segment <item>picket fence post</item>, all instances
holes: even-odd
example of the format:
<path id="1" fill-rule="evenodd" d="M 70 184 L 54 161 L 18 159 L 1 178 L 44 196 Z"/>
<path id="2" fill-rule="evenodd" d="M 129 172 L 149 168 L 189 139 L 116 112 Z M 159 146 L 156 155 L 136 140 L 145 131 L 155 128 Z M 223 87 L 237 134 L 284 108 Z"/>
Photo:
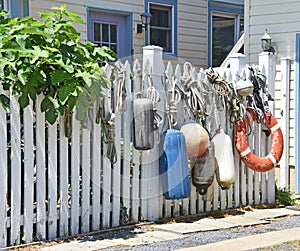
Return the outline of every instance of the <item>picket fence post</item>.
<path id="1" fill-rule="evenodd" d="M 234 191 L 234 207 L 238 207 L 245 204 L 245 196 L 241 195 L 246 192 L 246 188 L 245 169 L 245 165 L 241 162 L 240 157 L 235 147 L 234 148 L 235 163 L 236 175 L 236 181 L 234 184 L 233 193 Z M 234 53 L 230 58 L 230 69 L 234 80 L 236 80 L 241 73 L 242 71 L 245 67 L 246 59 L 245 55 L 244 55 L 240 53 Z"/>
<path id="2" fill-rule="evenodd" d="M 147 151 L 143 151 L 142 156 L 143 163 L 142 164 L 142 182 L 141 190 L 142 206 L 141 204 L 142 215 L 149 220 L 154 220 L 158 218 L 162 215 L 162 209 L 160 195 L 159 163 L 159 140 L 156 140 L 155 144 L 153 149 Z M 146 71 L 147 63 L 149 68 L 152 80 L 153 80 L 153 87 L 158 91 L 160 96 L 163 97 L 163 90 L 162 86 L 161 77 L 163 74 L 164 67 L 162 55 L 162 48 L 157 46 L 144 46 L 143 49 L 143 72 L 142 70 L 144 89 L 149 87 L 144 85 L 147 84 L 144 80 L 145 80 L 145 74 L 150 74 Z M 159 114 L 163 117 L 164 104 L 162 97 L 156 107 Z M 158 139 L 160 131 L 156 129 L 155 134 L 155 138 Z"/>
<path id="3" fill-rule="evenodd" d="M 275 97 L 275 75 L 276 71 L 275 56 L 273 53 L 269 52 L 263 52 L 259 54 L 259 65 L 262 70 L 263 70 L 266 77 L 266 85 L 268 89 L 269 92 L 274 99 Z M 275 168 L 273 168 L 273 169 L 266 173 L 262 173 L 261 177 L 262 177 L 262 203 L 275 203 Z M 262 139 L 266 141 L 266 144 L 262 144 L 263 147 L 265 147 L 264 151 L 262 153 L 263 155 L 267 154 L 266 150 L 270 149 L 270 136 L 267 140 L 266 138 L 265 140 L 266 136 L 262 134 Z M 274 108 L 274 102 L 271 102 L 270 107 L 271 112 L 273 115 L 275 111 Z M 265 184 L 263 184 L 266 178 L 266 187 L 263 186 Z"/>

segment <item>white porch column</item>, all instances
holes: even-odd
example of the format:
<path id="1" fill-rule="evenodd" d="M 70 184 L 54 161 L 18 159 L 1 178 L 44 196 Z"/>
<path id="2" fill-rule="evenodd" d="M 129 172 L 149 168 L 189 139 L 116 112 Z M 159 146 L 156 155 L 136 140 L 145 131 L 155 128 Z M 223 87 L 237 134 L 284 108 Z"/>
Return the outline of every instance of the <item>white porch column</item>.
<path id="1" fill-rule="evenodd" d="M 289 101 L 290 97 L 289 93 L 290 87 L 290 58 L 281 58 L 281 129 L 283 134 L 284 142 L 284 148 L 282 156 L 280 163 L 280 188 L 287 189 L 288 189 L 289 183 L 289 121 L 290 117 L 289 110 Z"/>

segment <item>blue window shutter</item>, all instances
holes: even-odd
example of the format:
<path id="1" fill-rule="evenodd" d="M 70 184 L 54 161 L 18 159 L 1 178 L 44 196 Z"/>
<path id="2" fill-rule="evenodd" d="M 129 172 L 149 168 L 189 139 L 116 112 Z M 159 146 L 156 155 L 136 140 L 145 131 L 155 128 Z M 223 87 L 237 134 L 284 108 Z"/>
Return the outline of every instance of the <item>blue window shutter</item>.
<path id="1" fill-rule="evenodd" d="M 21 17 L 21 1 L 19 0 L 10 0 L 10 4 L 11 8 L 10 13 L 12 18 L 19 17 Z"/>
<path id="2" fill-rule="evenodd" d="M 29 0 L 23 0 L 23 16 L 29 16 Z"/>
<path id="3" fill-rule="evenodd" d="M 10 2 L 10 7 L 11 9 L 9 10 L 12 18 L 18 17 L 22 17 L 30 15 L 29 14 L 29 0 L 9 0 Z"/>

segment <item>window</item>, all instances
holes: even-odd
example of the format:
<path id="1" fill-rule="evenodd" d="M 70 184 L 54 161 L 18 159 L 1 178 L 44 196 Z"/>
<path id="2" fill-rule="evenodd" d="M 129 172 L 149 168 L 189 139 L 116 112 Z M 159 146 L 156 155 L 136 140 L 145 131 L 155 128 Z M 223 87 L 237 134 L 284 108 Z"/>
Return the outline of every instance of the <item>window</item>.
<path id="1" fill-rule="evenodd" d="M 3 9 L 9 12 L 10 13 L 10 17 L 15 18 L 15 17 L 19 17 L 21 18 L 29 15 L 29 10 L 28 1 L 30 0 L 0 0 L 0 5 L 1 5 L 0 9 Z"/>
<path id="2" fill-rule="evenodd" d="M 242 16 L 238 15 L 231 15 L 219 13 L 213 13 L 212 18 L 212 67 L 220 66 L 220 65 L 229 53 L 243 32 L 243 24 L 244 24 Z"/>
<path id="3" fill-rule="evenodd" d="M 150 44 L 157 45 L 161 47 L 162 47 L 164 52 L 172 53 L 173 51 L 172 40 L 172 9 L 171 7 L 155 5 L 151 4 L 150 7 L 150 12 L 152 15 L 150 26 Z"/>
<path id="4" fill-rule="evenodd" d="M 208 46 L 208 66 L 218 67 L 222 63 L 238 40 L 243 33 L 244 29 L 244 0 L 222 0 L 216 1 L 208 0 L 208 7 L 209 21 L 208 25 L 209 27 Z M 239 51 L 243 53 L 243 48 Z"/>
<path id="5" fill-rule="evenodd" d="M 163 53 L 166 54 L 177 56 L 177 0 L 145 0 L 146 11 L 152 14 L 151 22 L 150 23 L 150 27 L 147 32 L 146 37 L 148 44 L 155 45 L 159 46 L 163 48 Z"/>
<path id="6" fill-rule="evenodd" d="M 93 34 L 94 34 L 93 42 L 99 45 L 100 46 L 104 46 L 108 47 L 118 54 L 119 54 L 118 39 L 118 26 L 115 24 L 106 23 L 98 22 L 94 22 L 93 26 L 94 30 Z"/>

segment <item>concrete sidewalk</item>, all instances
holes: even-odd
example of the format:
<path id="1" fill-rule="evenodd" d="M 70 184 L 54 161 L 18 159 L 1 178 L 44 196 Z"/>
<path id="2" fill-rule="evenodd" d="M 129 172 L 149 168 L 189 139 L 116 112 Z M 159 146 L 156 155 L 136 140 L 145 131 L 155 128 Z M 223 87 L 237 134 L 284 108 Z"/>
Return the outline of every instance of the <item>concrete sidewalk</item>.
<path id="1" fill-rule="evenodd" d="M 291 228 L 293 229 L 288 229 L 280 231 L 274 231 L 266 233 L 248 236 L 230 240 L 209 244 L 199 246 L 190 248 L 179 249 L 176 251 L 209 251 L 213 250 L 232 251 L 236 251 L 249 250 L 258 248 L 267 247 L 291 241 L 300 240 L 300 228 Z"/>
<path id="2" fill-rule="evenodd" d="M 191 233 L 204 232 L 213 230 L 228 229 L 244 226 L 252 226 L 256 225 L 267 224 L 273 219 L 278 217 L 282 217 L 290 215 L 300 215 L 300 211 L 289 210 L 284 208 L 277 208 L 275 209 L 259 209 L 252 211 L 247 211 L 240 215 L 217 218 L 209 217 L 187 223 L 184 222 L 168 224 L 154 224 L 149 225 L 129 231 L 123 236 L 111 236 L 107 238 L 86 238 L 63 243 L 41 248 L 40 250 L 49 251 L 72 250 L 72 251 L 81 250 L 87 251 L 111 248 L 124 247 L 130 248 L 135 246 L 170 240 L 180 239 Z M 211 244 L 203 245 L 192 248 L 182 249 L 183 250 L 242 250 L 271 245 L 287 241 L 300 239 L 300 228 L 295 228 L 278 232 L 273 232 L 245 237 Z"/>

